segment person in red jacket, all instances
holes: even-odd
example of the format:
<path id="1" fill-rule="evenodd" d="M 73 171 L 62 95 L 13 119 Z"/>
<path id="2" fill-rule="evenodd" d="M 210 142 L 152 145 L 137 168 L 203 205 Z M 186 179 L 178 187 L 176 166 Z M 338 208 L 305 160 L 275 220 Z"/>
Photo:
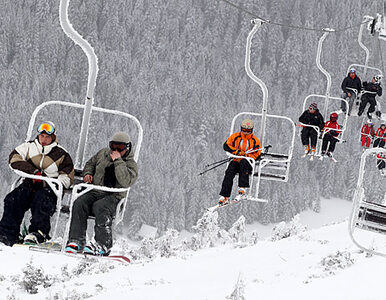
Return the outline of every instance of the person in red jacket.
<path id="1" fill-rule="evenodd" d="M 369 119 L 366 124 L 363 125 L 361 129 L 361 144 L 363 148 L 364 146 L 364 150 L 370 147 L 372 137 L 374 137 L 375 133 L 372 120 L 370 119 Z"/>
<path id="2" fill-rule="evenodd" d="M 252 120 L 246 119 L 241 122 L 241 131 L 231 135 L 224 144 L 224 150 L 234 155 L 241 156 L 250 157 L 257 160 L 261 153 L 261 144 L 259 140 L 253 133 L 254 124 Z M 220 194 L 219 205 L 224 205 L 228 203 L 233 184 L 233 180 L 236 174 L 239 173 L 239 192 L 240 198 L 246 197 L 247 191 L 246 189 L 249 188 L 249 175 L 251 174 L 252 168 L 250 164 L 246 159 L 240 158 L 234 158 L 229 164 L 224 177 Z"/>
<path id="3" fill-rule="evenodd" d="M 337 137 L 338 137 L 341 132 L 341 126 L 337 123 L 338 115 L 336 112 L 330 114 L 330 120 L 326 122 L 323 129 L 324 133 L 322 145 L 322 153 L 321 151 L 322 156 L 326 155 L 327 154 L 327 156 L 332 157 L 332 154 L 335 149 L 336 144 L 338 141 Z M 328 145 L 328 150 L 327 148 Z M 327 153 L 326 152 L 327 149 Z"/>
<path id="4" fill-rule="evenodd" d="M 375 139 L 373 145 L 374 149 L 376 147 L 381 147 L 382 149 L 385 145 L 386 139 L 386 125 L 384 121 L 377 130 L 375 134 Z"/>

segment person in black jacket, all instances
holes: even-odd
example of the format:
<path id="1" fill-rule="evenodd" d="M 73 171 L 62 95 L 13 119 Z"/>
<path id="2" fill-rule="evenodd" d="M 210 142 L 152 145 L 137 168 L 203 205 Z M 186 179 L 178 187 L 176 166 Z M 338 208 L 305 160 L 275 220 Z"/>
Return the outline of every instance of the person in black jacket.
<path id="1" fill-rule="evenodd" d="M 363 82 L 364 92 L 361 98 L 361 103 L 358 112 L 358 116 L 361 116 L 364 111 L 367 104 L 369 102 L 370 106 L 367 113 L 369 119 L 373 118 L 372 117 L 371 112 L 372 114 L 375 110 L 376 102 L 375 97 L 376 95 L 381 96 L 382 94 L 382 88 L 380 85 L 381 77 L 383 76 L 379 75 L 375 75 L 372 79 L 372 81 L 368 83 L 369 82 Z"/>
<path id="2" fill-rule="evenodd" d="M 356 75 L 356 71 L 355 68 L 351 68 L 347 76 L 343 81 L 341 85 L 343 92 L 341 96 L 341 98 L 345 99 L 349 98 L 348 101 L 349 102 L 348 115 L 350 115 L 353 106 L 354 101 L 358 95 L 351 89 L 355 89 L 358 93 L 361 91 L 362 87 L 361 81 L 359 77 Z M 344 101 L 342 101 L 341 104 L 341 108 L 343 112 L 346 112 L 346 105 Z"/>
<path id="3" fill-rule="evenodd" d="M 304 125 L 310 125 L 317 126 L 321 131 L 324 127 L 324 120 L 317 107 L 317 103 L 312 103 L 309 107 L 309 109 L 303 112 L 303 114 L 299 117 L 299 121 Z M 308 126 L 304 126 L 301 133 L 301 139 L 304 146 L 305 152 L 305 156 L 308 154 L 314 155 L 315 154 L 318 135 L 318 132 L 316 128 Z"/>

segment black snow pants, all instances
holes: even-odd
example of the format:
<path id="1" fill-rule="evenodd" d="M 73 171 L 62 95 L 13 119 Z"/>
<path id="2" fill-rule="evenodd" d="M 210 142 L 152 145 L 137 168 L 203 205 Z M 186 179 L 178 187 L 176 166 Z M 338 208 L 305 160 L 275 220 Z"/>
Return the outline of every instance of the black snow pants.
<path id="1" fill-rule="evenodd" d="M 44 187 L 37 185 L 33 185 L 28 179 L 7 195 L 4 200 L 4 210 L 2 218 L 0 222 L 0 240 L 11 246 L 19 240 L 20 227 L 25 213 L 28 209 L 31 209 L 31 215 L 30 225 L 28 229 L 29 232 L 36 232 L 39 230 L 48 237 L 51 228 L 50 217 L 55 213 L 57 198 L 54 192 L 48 187 Z"/>
<path id="2" fill-rule="evenodd" d="M 374 140 L 373 146 L 374 148 L 379 147 L 383 148 L 385 145 L 385 140 L 384 142 L 383 138 L 378 138 Z"/>
<path id="3" fill-rule="evenodd" d="M 240 162 L 234 161 L 232 160 L 229 165 L 225 173 L 225 176 L 223 180 L 222 187 L 220 193 L 220 195 L 226 197 L 230 197 L 232 189 L 233 184 L 233 180 L 236 174 L 239 173 L 239 182 L 238 186 L 244 188 L 248 188 L 249 186 L 249 176 L 252 170 L 252 168 L 248 161 L 246 159 L 242 159 Z"/>
<path id="4" fill-rule="evenodd" d="M 376 103 L 375 97 L 370 97 L 362 96 L 361 101 L 358 112 L 358 116 L 362 115 L 362 114 L 364 111 L 367 104 L 368 102 L 370 105 L 368 109 L 368 113 L 370 114 L 374 112 L 375 111 Z"/>
<path id="5" fill-rule="evenodd" d="M 377 160 L 377 166 L 379 170 L 384 169 L 386 164 L 385 165 L 385 160 L 379 159 L 381 160 Z"/>
<path id="6" fill-rule="evenodd" d="M 301 138 L 303 146 L 310 145 L 311 142 L 311 147 L 316 147 L 317 141 L 317 132 L 314 128 L 310 127 L 304 127 L 301 132 Z"/>
<path id="7" fill-rule="evenodd" d="M 109 249 L 112 247 L 112 223 L 115 216 L 116 208 L 120 200 L 113 193 L 94 190 L 92 190 L 76 199 L 72 208 L 72 214 L 70 228 L 69 238 L 68 242 L 76 242 L 82 247 L 84 247 L 86 243 L 87 220 L 89 216 L 95 216 L 95 222 L 94 231 L 95 237 L 95 241 Z"/>
<path id="8" fill-rule="evenodd" d="M 332 153 L 335 149 L 336 144 L 338 141 L 334 136 L 329 133 L 326 133 L 323 138 L 322 149 L 322 153 L 325 153 L 326 151 L 326 150 Z M 328 150 L 327 150 L 327 146 L 328 146 Z M 329 147 L 328 144 L 328 142 L 329 143 Z"/>

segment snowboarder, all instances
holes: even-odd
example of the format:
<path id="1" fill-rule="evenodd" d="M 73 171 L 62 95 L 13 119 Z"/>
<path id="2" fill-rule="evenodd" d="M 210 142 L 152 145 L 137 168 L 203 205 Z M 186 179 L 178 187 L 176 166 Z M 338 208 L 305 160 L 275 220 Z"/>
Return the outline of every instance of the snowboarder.
<path id="1" fill-rule="evenodd" d="M 304 158 L 307 154 L 311 154 L 311 158 L 312 160 L 316 150 L 316 146 L 318 137 L 318 132 L 316 128 L 307 126 L 304 126 L 301 132 L 301 138 L 305 153 Z M 305 125 L 312 125 L 318 127 L 321 131 L 324 126 L 324 122 L 323 117 L 320 113 L 317 107 L 317 103 L 312 103 L 307 110 L 303 112 L 303 114 L 299 117 L 299 121 Z"/>
<path id="2" fill-rule="evenodd" d="M 383 122 L 377 130 L 375 134 L 375 139 L 373 145 L 374 149 L 376 147 L 381 147 L 383 148 L 385 144 L 386 140 L 386 122 Z"/>
<path id="3" fill-rule="evenodd" d="M 326 155 L 332 158 L 332 154 L 335 148 L 335 146 L 338 141 L 337 137 L 339 136 L 341 127 L 340 126 L 337 122 L 338 117 L 337 113 L 333 112 L 330 116 L 330 120 L 326 122 L 324 128 L 324 132 L 322 146 L 321 159 L 325 155 Z M 327 148 L 328 145 L 328 150 Z M 327 154 L 326 152 L 327 149 Z"/>
<path id="4" fill-rule="evenodd" d="M 343 92 L 341 96 L 341 98 L 345 99 L 349 98 L 348 103 L 349 101 L 348 115 L 350 115 L 353 104 L 356 98 L 358 93 L 361 91 L 362 87 L 361 81 L 359 77 L 356 74 L 356 69 L 352 67 L 349 71 L 348 75 L 344 79 L 341 85 Z M 344 101 L 341 101 L 341 110 L 346 113 L 346 105 Z M 353 90 L 351 89 L 355 89 L 357 91 L 357 95 Z"/>
<path id="5" fill-rule="evenodd" d="M 92 190 L 76 199 L 73 205 L 68 243 L 66 247 L 66 252 L 71 253 L 75 253 L 82 252 L 86 254 L 108 256 L 113 245 L 111 228 L 117 205 L 121 199 L 126 196 L 126 192 L 120 193 L 108 192 L 97 190 Z M 109 144 L 109 148 L 103 148 L 86 162 L 83 172 L 83 180 L 84 182 L 96 185 L 117 188 L 128 188 L 134 184 L 138 175 L 138 169 L 137 164 L 134 160 L 134 152 L 128 135 L 123 132 L 117 132 L 111 138 Z M 87 220 L 89 216 L 95 216 L 95 225 L 94 230 L 95 238 L 95 242 L 86 243 Z"/>
<path id="6" fill-rule="evenodd" d="M 28 229 L 29 234 L 25 236 L 24 242 L 30 244 L 42 243 L 49 239 L 50 225 L 50 218 L 56 210 L 57 197 L 44 180 L 26 178 L 21 184 L 7 195 L 4 200 L 4 210 L 2 218 L 0 222 L 0 242 L 10 246 L 18 242 L 23 242 L 19 238 L 20 228 L 25 212 L 30 208 L 32 217 L 31 215 L 30 225 Z M 58 145 L 55 126 L 52 122 L 43 122 L 37 127 L 38 135 L 34 140 L 23 143 L 14 149 L 10 154 L 9 161 L 11 168 L 22 171 L 29 174 L 39 175 L 58 179 L 65 188 L 69 188 L 73 182 L 74 176 L 74 168 L 72 160 L 70 156 L 65 149 Z"/>
<path id="7" fill-rule="evenodd" d="M 361 98 L 361 103 L 358 112 L 358 116 L 361 116 L 364 111 L 367 104 L 368 102 L 370 105 L 367 112 L 367 117 L 371 120 L 372 116 L 371 114 L 375 111 L 375 108 L 377 104 L 376 99 L 375 100 L 376 95 L 381 96 L 382 94 L 382 88 L 380 85 L 382 76 L 380 75 L 375 75 L 372 79 L 372 81 L 368 83 L 369 82 L 363 82 L 364 92 Z"/>
<path id="8" fill-rule="evenodd" d="M 254 124 L 252 120 L 246 119 L 241 122 L 241 131 L 231 135 L 224 144 L 224 150 L 238 156 L 252 157 L 254 160 L 258 159 L 261 153 L 261 144 L 259 140 L 253 133 Z M 219 205 L 223 205 L 228 204 L 233 184 L 233 180 L 236 174 L 239 173 L 239 188 L 238 193 L 241 199 L 245 198 L 247 195 L 247 190 L 249 187 L 249 176 L 252 170 L 250 163 L 246 159 L 240 158 L 234 158 L 229 164 L 224 177 L 220 194 Z"/>
<path id="9" fill-rule="evenodd" d="M 368 119 L 366 123 L 362 126 L 361 131 L 361 146 L 365 148 L 362 150 L 365 150 L 370 147 L 371 141 L 375 134 L 375 133 L 372 120 L 370 119 Z"/>

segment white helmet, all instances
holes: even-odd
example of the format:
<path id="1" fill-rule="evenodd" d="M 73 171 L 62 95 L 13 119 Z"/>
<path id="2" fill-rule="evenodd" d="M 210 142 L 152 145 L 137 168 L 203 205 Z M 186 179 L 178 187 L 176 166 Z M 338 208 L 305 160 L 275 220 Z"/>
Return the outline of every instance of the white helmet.
<path id="1" fill-rule="evenodd" d="M 373 77 L 376 83 L 380 83 L 380 81 L 381 81 L 383 76 L 381 74 L 377 74 L 379 75 L 376 75 Z"/>

